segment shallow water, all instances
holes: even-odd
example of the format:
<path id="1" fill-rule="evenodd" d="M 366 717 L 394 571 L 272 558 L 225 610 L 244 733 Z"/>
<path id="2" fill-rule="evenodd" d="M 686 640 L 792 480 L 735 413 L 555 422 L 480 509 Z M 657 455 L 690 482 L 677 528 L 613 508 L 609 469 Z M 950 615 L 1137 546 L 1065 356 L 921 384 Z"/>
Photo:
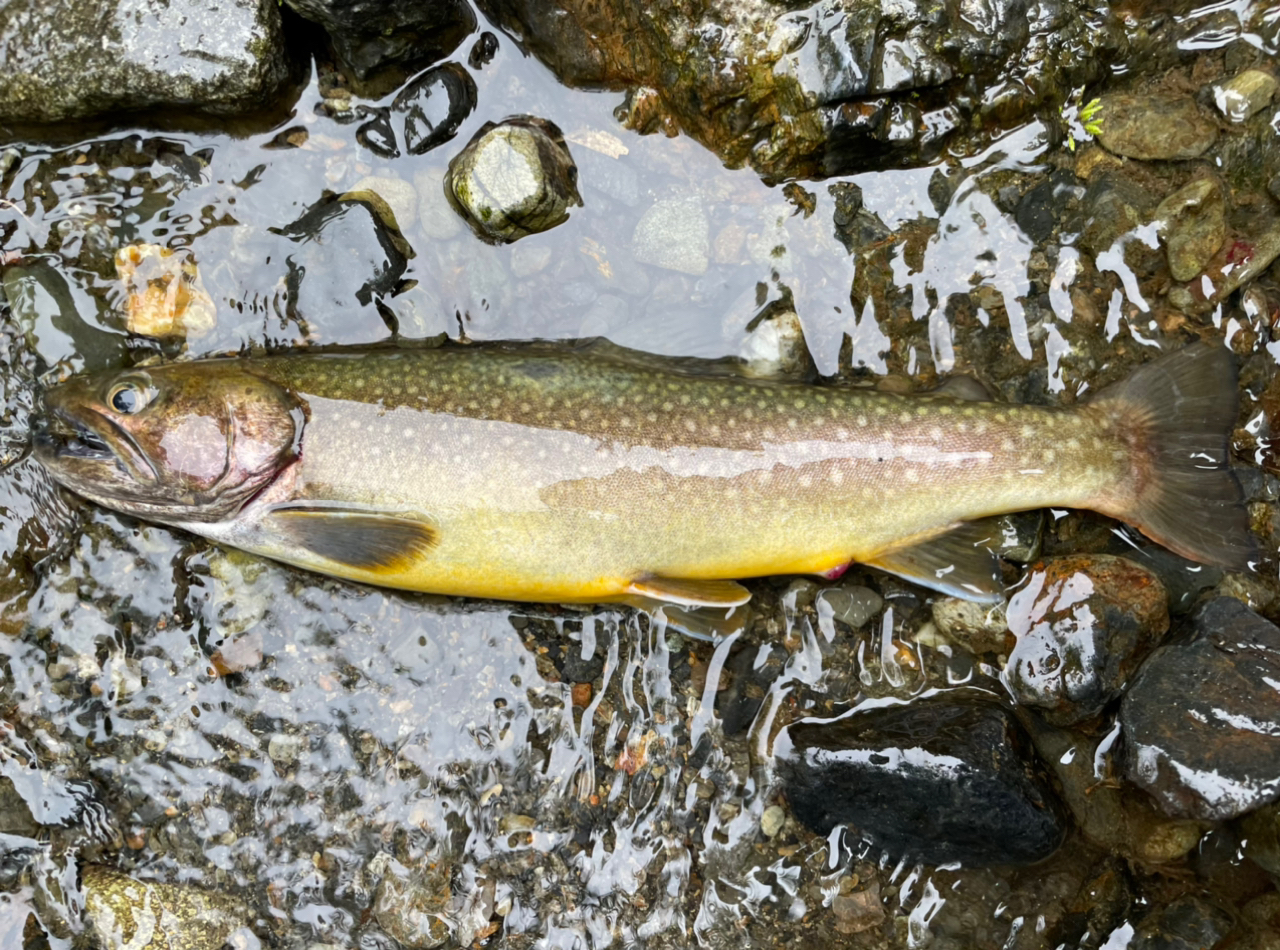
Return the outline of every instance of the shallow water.
<path id="1" fill-rule="evenodd" d="M 859 630 L 836 623 L 812 580 L 755 582 L 758 623 L 719 645 L 693 642 L 632 611 L 538 608 L 394 594 L 326 580 L 91 507 L 59 493 L 22 451 L 36 381 L 183 349 L 124 335 L 112 253 L 133 242 L 189 249 L 218 311 L 216 329 L 187 343 L 184 355 L 446 335 L 470 340 L 605 337 L 619 344 L 673 356 L 758 356 L 753 320 L 791 294 L 819 374 L 926 389 L 950 372 L 972 372 L 1009 401 L 1066 402 L 1119 377 L 1149 349 L 1178 345 L 1180 324 L 1152 301 L 1141 252 L 1158 246 L 1143 228 L 1092 263 L 1066 239 L 1037 246 L 1001 203 L 1001 190 L 1043 178 L 1065 158 L 1059 131 L 1039 121 L 1005 131 L 982 153 L 949 155 L 938 167 L 858 174 L 864 204 L 893 236 L 850 253 L 835 234 L 836 182 L 804 183 L 813 211 L 746 170 L 728 170 L 691 139 L 635 135 L 613 118 L 620 95 L 567 90 L 502 36 L 493 62 L 473 72 L 480 103 L 451 142 L 425 155 L 383 160 L 356 142 L 356 128 L 317 114 L 320 80 L 313 79 L 286 125 L 259 135 L 121 133 L 57 148 L 19 142 L 0 205 L 10 316 L 6 323 L 0 534 L 9 574 L 0 587 L 6 761 L 38 765 L 49 786 L 89 779 L 106 809 L 107 831 L 44 830 L 36 886 L 81 858 L 116 865 L 140 877 L 197 884 L 243 899 L 284 947 L 391 947 L 373 895 L 390 855 L 462 944 L 520 947 L 855 945 L 834 926 L 833 899 L 875 878 L 886 918 L 856 946 L 1044 946 L 1081 885 L 1119 859 L 1075 833 L 1051 862 L 1029 871 L 930 868 L 835 835 L 828 841 L 765 812 L 782 803 L 771 765 L 771 737 L 785 721 L 961 686 L 1002 697 L 997 668 L 936 641 L 922 591 L 857 569 L 837 587 L 877 589 L 887 605 Z M 505 247 L 481 244 L 443 203 L 440 180 L 449 160 L 484 122 L 524 112 L 558 123 L 578 164 L 584 205 L 561 227 Z M 370 219 L 351 212 L 316 234 L 289 229 L 329 193 L 344 194 L 368 177 L 397 179 L 411 189 L 396 216 L 414 255 L 376 301 L 358 302 L 362 285 L 386 263 Z M 1270 457 L 1258 395 L 1275 370 L 1267 313 L 1248 307 L 1214 310 L 1195 325 L 1246 356 L 1243 418 L 1259 463 Z M 699 274 L 639 262 L 633 236 L 644 213 L 668 201 L 707 219 L 706 266 Z M 44 901 L 27 885 L 0 907 L 0 934 L 12 941 L 34 911 L 58 948 L 72 943 L 52 920 L 79 917 L 74 896 Z M 1134 536 L 1101 519 L 1076 514 L 1054 522 L 1057 554 L 1081 545 L 1134 544 Z M 1171 892 L 1157 872 L 1132 867 L 1137 910 Z M 1203 871 L 1197 886 L 1224 893 L 1240 859 Z M 1272 505 L 1276 492 L 1256 469 L 1245 479 L 1255 498 Z M 274 148 L 283 129 L 306 130 L 300 148 Z M 1198 51 L 1252 40 L 1204 33 Z M 1073 290 L 1094 300 L 1095 313 L 1083 317 Z"/>

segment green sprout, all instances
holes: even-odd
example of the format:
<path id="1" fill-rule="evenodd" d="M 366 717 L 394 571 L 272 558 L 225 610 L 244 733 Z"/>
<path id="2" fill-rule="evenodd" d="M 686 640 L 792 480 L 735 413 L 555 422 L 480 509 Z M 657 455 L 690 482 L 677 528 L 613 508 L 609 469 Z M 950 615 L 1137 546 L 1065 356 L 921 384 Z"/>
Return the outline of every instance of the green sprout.
<path id="1" fill-rule="evenodd" d="M 1096 136 L 1101 133 L 1103 124 L 1102 105 L 1099 98 L 1095 98 L 1087 103 L 1070 109 L 1064 105 L 1061 110 L 1062 116 L 1069 124 L 1069 133 L 1067 139 L 1067 146 L 1070 151 L 1074 152 L 1077 139 L 1087 136 Z"/>

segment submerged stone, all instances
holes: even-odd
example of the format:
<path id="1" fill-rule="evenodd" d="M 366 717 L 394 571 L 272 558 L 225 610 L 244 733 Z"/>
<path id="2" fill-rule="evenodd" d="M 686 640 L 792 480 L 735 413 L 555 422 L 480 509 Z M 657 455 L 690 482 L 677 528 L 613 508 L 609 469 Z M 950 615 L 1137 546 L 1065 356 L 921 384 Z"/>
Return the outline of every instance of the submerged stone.
<path id="1" fill-rule="evenodd" d="M 1280 736 L 1272 725 L 1280 720 L 1280 630 L 1234 598 L 1219 598 L 1211 601 L 1194 616 L 1187 639 L 1161 648 L 1140 671 L 1121 708 L 1127 778 L 1149 792 L 1169 815 L 1226 821 L 1280 798 Z"/>
<path id="2" fill-rule="evenodd" d="M 930 700 L 868 711 L 832 721 L 801 721 L 790 726 L 775 743 L 786 796 L 797 818 L 821 835 L 844 823 L 887 851 L 933 865 L 954 861 L 977 866 L 1030 864 L 1050 856 L 1062 842 L 1066 829 L 1048 780 L 1034 760 L 1025 732 L 1005 709 L 992 703 Z"/>
<path id="3" fill-rule="evenodd" d="M 423 154 L 454 138 L 461 124 L 475 108 L 477 92 L 475 82 L 463 67 L 455 63 L 448 63 L 429 70 L 406 86 L 396 97 L 391 110 L 402 115 L 405 147 L 410 154 Z"/>
<path id="4" fill-rule="evenodd" d="M 1010 599 L 1007 611 L 1009 629 L 1018 640 L 1000 677 L 1018 704 L 1038 707 L 1052 724 L 1067 725 L 1096 715 L 1115 697 L 1168 628 L 1167 595 L 1157 576 L 1134 562 L 1105 554 L 1048 559 L 1033 566 Z"/>
<path id="5" fill-rule="evenodd" d="M 1278 81 L 1271 73 L 1258 69 L 1249 69 L 1226 81 L 1213 87 L 1214 103 L 1227 119 L 1235 123 L 1244 122 L 1269 104 L 1277 91 Z"/>
<path id="6" fill-rule="evenodd" d="M 223 4 L 198 0 L 69 0 L 55 5 L 34 0 L 8 0 L 0 17 L 0 50 L 4 51 L 0 82 L 0 123 L 45 123 L 163 108 L 190 109 L 220 115 L 243 113 L 269 105 L 288 76 L 278 4 L 272 0 L 232 0 Z"/>
<path id="7" fill-rule="evenodd" d="M 370 864 L 370 873 L 382 874 L 373 901 L 372 913 L 381 928 L 401 945 L 412 950 L 431 950 L 442 945 L 449 939 L 450 931 L 447 914 L 452 896 L 449 867 L 431 863 L 420 869 L 409 869 L 385 855 Z"/>
<path id="8" fill-rule="evenodd" d="M 661 199 L 648 209 L 637 224 L 632 240 L 632 249 L 637 261 L 668 269 L 694 275 L 704 274 L 709 264 L 710 242 L 710 225 L 700 199 L 692 197 Z"/>
<path id="9" fill-rule="evenodd" d="M 95 936 L 104 947 L 126 947 L 132 950 L 221 950 L 232 935 L 253 921 L 247 909 L 229 897 L 189 886 L 138 880 L 128 875 L 102 866 L 87 865 L 81 869 L 81 882 L 85 897 L 85 913 Z"/>
<path id="10" fill-rule="evenodd" d="M 1197 179 L 1165 198 L 1157 208 L 1155 214 L 1159 233 L 1165 244 L 1171 274 L 1177 281 L 1190 281 L 1200 273 L 1222 246 L 1226 236 L 1226 220 L 1222 186 L 1215 179 L 1206 177 Z"/>
<path id="11" fill-rule="evenodd" d="M 500 124 L 486 123 L 450 165 L 445 182 L 446 192 L 478 236 L 491 243 L 506 243 L 556 227 L 568 219 L 570 207 L 583 204 L 577 189 L 577 171 L 559 128 L 545 120 L 526 116 L 506 119 Z"/>
<path id="12" fill-rule="evenodd" d="M 1102 97 L 1100 114 L 1102 125 L 1097 137 L 1104 147 L 1116 154 L 1140 160 L 1184 160 L 1198 157 L 1210 148 L 1217 138 L 1217 125 L 1201 111 L 1193 99 L 1151 95 L 1130 95 L 1116 94 Z"/>
<path id="13" fill-rule="evenodd" d="M 1214 947 L 1232 931 L 1232 916 L 1213 904 L 1194 896 L 1184 896 L 1152 911 L 1135 928 L 1131 939 L 1124 944 L 1131 950 L 1207 950 Z"/>

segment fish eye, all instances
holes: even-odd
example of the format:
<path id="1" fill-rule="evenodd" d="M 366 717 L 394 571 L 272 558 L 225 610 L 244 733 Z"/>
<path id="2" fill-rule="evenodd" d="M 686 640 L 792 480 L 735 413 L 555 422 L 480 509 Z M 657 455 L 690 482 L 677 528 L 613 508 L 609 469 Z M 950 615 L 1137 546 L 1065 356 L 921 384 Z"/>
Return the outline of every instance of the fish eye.
<path id="1" fill-rule="evenodd" d="M 108 403 L 113 409 L 122 414 L 135 414 L 141 411 L 151 400 L 153 392 L 150 388 L 136 381 L 128 381 L 118 384 L 112 388 L 108 396 Z"/>

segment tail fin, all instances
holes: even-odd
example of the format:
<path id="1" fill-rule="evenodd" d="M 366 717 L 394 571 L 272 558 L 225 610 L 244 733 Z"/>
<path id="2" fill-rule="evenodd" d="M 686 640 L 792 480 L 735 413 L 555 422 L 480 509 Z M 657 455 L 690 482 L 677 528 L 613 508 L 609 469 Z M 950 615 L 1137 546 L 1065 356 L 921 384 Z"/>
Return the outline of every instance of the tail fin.
<path id="1" fill-rule="evenodd" d="M 1138 456 L 1139 485 L 1136 499 L 1119 516 L 1165 547 L 1193 560 L 1242 571 L 1258 558 L 1258 550 L 1250 533 L 1240 485 L 1228 466 L 1230 433 L 1238 413 L 1237 371 L 1234 357 L 1225 347 L 1198 343 L 1142 366 L 1127 379 L 1099 393 L 1090 404 L 1111 414 Z"/>

